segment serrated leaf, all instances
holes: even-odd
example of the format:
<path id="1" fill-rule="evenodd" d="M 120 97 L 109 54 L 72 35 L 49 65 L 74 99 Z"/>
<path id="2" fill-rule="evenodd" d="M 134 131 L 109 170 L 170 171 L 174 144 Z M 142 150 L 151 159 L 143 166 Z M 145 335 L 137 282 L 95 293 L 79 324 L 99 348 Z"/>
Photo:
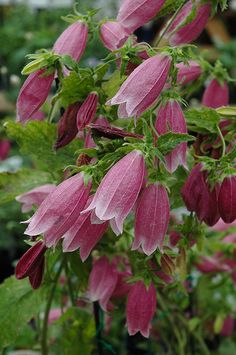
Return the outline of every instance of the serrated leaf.
<path id="1" fill-rule="evenodd" d="M 20 147 L 21 152 L 26 155 L 32 157 L 35 166 L 40 170 L 44 170 L 54 174 L 58 172 L 62 172 L 65 167 L 74 163 L 75 159 L 74 152 L 83 145 L 79 140 L 75 140 L 65 147 L 62 148 L 56 152 L 52 148 L 56 140 L 56 131 L 57 129 L 55 124 L 51 124 L 44 121 L 30 121 L 24 126 L 19 123 L 10 121 L 5 124 L 7 134 L 11 139 L 15 140 Z"/>
<path id="2" fill-rule="evenodd" d="M 185 1 L 186 0 L 175 0 L 177 1 L 170 0 L 166 0 L 164 4 L 161 8 L 161 9 L 158 14 L 156 18 L 159 18 L 168 15 L 173 12 L 177 10 Z"/>
<path id="3" fill-rule="evenodd" d="M 223 106 L 221 107 L 216 109 L 217 113 L 220 115 L 230 117 L 236 117 L 236 107 L 230 106 Z"/>
<path id="4" fill-rule="evenodd" d="M 195 137 L 190 135 L 186 134 L 179 133 L 169 132 L 158 137 L 157 144 L 157 146 L 159 150 L 163 155 L 167 155 L 169 153 L 178 145 L 184 142 L 193 141 L 195 140 Z"/>
<path id="5" fill-rule="evenodd" d="M 88 94 L 88 93 L 92 91 L 94 86 L 94 81 L 91 74 L 85 73 L 84 74 L 79 76 L 76 72 L 72 71 L 69 76 L 65 77 L 62 81 L 62 86 L 61 90 L 59 94 L 59 98 L 61 99 L 61 104 L 65 107 L 66 107 L 70 104 L 80 101 L 83 101 Z"/>
<path id="6" fill-rule="evenodd" d="M 120 77 L 120 73 L 117 69 L 108 80 L 108 81 L 103 83 L 102 86 L 102 88 L 109 99 L 113 97 L 118 91 L 122 83 L 125 81 L 126 77 L 127 76 Z"/>
<path id="7" fill-rule="evenodd" d="M 4 204 L 15 199 L 16 196 L 23 193 L 28 191 L 38 186 L 48 183 L 52 183 L 52 177 L 50 174 L 43 172 L 25 168 L 14 173 L 6 172 L 0 173 L 0 205 Z"/>
<path id="8" fill-rule="evenodd" d="M 14 276 L 7 279 L 0 287 L 0 320 L 1 318 L 0 327 L 0 348 L 3 348 L 13 343 L 20 334 L 22 330 L 25 326 L 27 322 L 31 320 L 39 311 L 41 307 L 43 301 L 45 289 L 33 290 L 32 289 L 27 279 L 17 281 Z"/>
<path id="9" fill-rule="evenodd" d="M 95 79 L 97 80 L 95 81 L 101 81 L 103 79 L 109 68 L 109 64 L 102 64 L 98 66 L 97 66 L 95 70 L 96 75 Z"/>
<path id="10" fill-rule="evenodd" d="M 207 108 L 203 108 L 201 109 L 192 109 L 185 111 L 185 116 L 189 130 L 196 132 L 203 133 L 217 133 L 217 126 L 221 118 L 219 114 L 213 109 Z"/>

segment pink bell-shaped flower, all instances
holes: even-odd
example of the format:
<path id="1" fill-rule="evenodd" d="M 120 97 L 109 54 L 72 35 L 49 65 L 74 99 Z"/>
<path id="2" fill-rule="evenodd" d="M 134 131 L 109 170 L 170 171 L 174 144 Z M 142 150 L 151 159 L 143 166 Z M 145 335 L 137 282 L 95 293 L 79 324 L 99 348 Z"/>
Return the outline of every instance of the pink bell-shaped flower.
<path id="1" fill-rule="evenodd" d="M 94 222 L 96 219 L 103 221 L 109 221 L 113 230 L 117 235 L 122 233 L 124 220 L 128 216 L 136 201 L 142 186 L 144 174 L 144 158 L 140 151 L 134 150 L 118 161 L 108 172 L 102 180 L 98 188 L 92 201 L 83 213 L 90 211 L 93 211 Z"/>
<path id="2" fill-rule="evenodd" d="M 22 207 L 21 209 L 23 213 L 25 213 L 29 211 L 33 208 L 34 205 L 38 207 L 40 206 L 40 205 L 48 195 L 50 193 L 56 188 L 56 186 L 52 184 L 47 184 L 35 188 L 31 190 L 16 197 L 16 201 L 22 203 Z"/>
<path id="3" fill-rule="evenodd" d="M 88 293 L 89 299 L 93 302 L 98 301 L 101 307 L 104 311 L 108 310 L 109 301 L 111 297 L 114 290 L 115 290 L 118 278 L 118 274 L 116 269 L 113 263 L 110 263 L 107 257 L 103 256 L 96 261 L 95 262 L 89 276 L 88 289 Z"/>
<path id="4" fill-rule="evenodd" d="M 201 33 L 206 25 L 211 13 L 211 6 L 210 2 L 203 3 L 199 0 L 193 3 L 192 0 L 189 0 L 183 7 L 178 14 L 168 29 L 165 34 L 165 38 L 169 41 L 170 45 L 176 46 L 189 43 L 195 40 Z M 192 9 L 196 3 L 196 13 L 194 18 L 189 22 L 191 23 L 184 24 L 184 22 L 191 13 Z"/>
<path id="5" fill-rule="evenodd" d="M 201 66 L 195 61 L 194 60 L 190 60 L 188 63 L 188 64 L 183 63 L 179 63 L 175 66 L 178 68 L 177 81 L 178 84 L 185 85 L 191 81 L 198 79 L 202 72 Z"/>
<path id="6" fill-rule="evenodd" d="M 110 21 L 103 23 L 100 28 L 100 38 L 106 48 L 112 51 L 116 50 L 123 46 L 123 45 L 129 37 L 129 33 L 125 27 L 120 23 L 116 21 Z"/>
<path id="7" fill-rule="evenodd" d="M 155 125 L 157 132 L 161 135 L 169 132 L 180 133 L 187 133 L 187 129 L 185 119 L 181 108 L 178 102 L 174 100 L 169 100 L 165 106 L 161 106 L 158 112 L 157 119 Z M 183 165 L 186 169 L 187 167 L 186 161 L 187 143 L 181 143 L 170 153 L 166 157 L 165 155 L 166 168 L 171 174 L 177 169 L 179 165 Z"/>
<path id="8" fill-rule="evenodd" d="M 135 216 L 135 238 L 133 243 L 132 250 L 136 250 L 141 246 L 143 250 L 146 255 L 150 255 L 158 248 L 162 248 L 163 243 L 165 235 L 167 231 L 170 215 L 170 209 L 168 195 L 165 188 L 159 184 L 152 184 L 147 187 L 142 191 L 141 195 L 138 199 Z"/>
<path id="9" fill-rule="evenodd" d="M 27 222 L 30 224 L 24 233 L 28 235 L 33 236 L 45 233 L 45 244 L 49 247 L 56 244 L 57 242 L 66 232 L 76 220 L 79 214 L 84 207 L 87 201 L 91 186 L 91 180 L 85 187 L 84 181 L 84 177 L 82 173 L 79 173 L 62 182 L 50 193 L 42 203 L 34 215 Z"/>
<path id="10" fill-rule="evenodd" d="M 227 106 L 229 103 L 229 89 L 226 81 L 222 84 L 221 85 L 216 79 L 212 79 L 206 88 L 203 95 L 202 104 L 205 106 L 212 108 L 217 108 L 223 106 Z"/>
<path id="11" fill-rule="evenodd" d="M 65 234 L 63 237 L 63 252 L 71 252 L 76 250 L 80 248 L 80 256 L 82 261 L 85 261 L 94 247 L 102 237 L 106 230 L 108 226 L 108 221 L 100 224 L 92 224 L 90 219 L 91 217 L 91 212 L 87 212 L 86 214 L 79 215 L 77 219 L 71 227 Z M 87 203 L 88 204 L 90 203 L 92 198 L 90 198 Z"/>
<path id="12" fill-rule="evenodd" d="M 11 146 L 11 144 L 9 140 L 0 140 L 0 161 L 3 160 L 5 160 L 8 156 Z"/>
<path id="13" fill-rule="evenodd" d="M 202 170 L 203 167 L 201 163 L 198 163 L 192 170 L 181 191 L 182 197 L 188 210 L 192 212 L 196 212 L 197 216 L 199 220 L 204 222 L 211 226 L 218 222 L 220 217 L 218 207 L 218 186 L 215 186 L 212 191 L 207 181 L 207 172 Z"/>
<path id="14" fill-rule="evenodd" d="M 88 34 L 88 28 L 87 24 L 80 21 L 77 21 L 69 26 L 59 37 L 56 41 L 53 47 L 53 51 L 57 54 L 62 55 L 68 55 L 72 57 L 75 61 L 79 61 L 84 52 L 86 45 Z"/>
<path id="15" fill-rule="evenodd" d="M 139 331 L 144 337 L 148 338 L 151 326 L 151 321 L 154 316 L 156 309 L 156 292 L 153 282 L 147 289 L 143 281 L 138 281 L 132 286 L 128 296 L 127 304 L 126 309 L 126 316 L 127 322 L 128 332 L 131 336 L 135 334 Z"/>
<path id="16" fill-rule="evenodd" d="M 218 199 L 218 203 L 220 216 L 225 223 L 232 223 L 236 218 L 236 176 L 227 176 L 223 181 L 220 188 Z"/>
<path id="17" fill-rule="evenodd" d="M 230 315 L 228 315 L 224 320 L 223 325 L 220 332 L 220 335 L 225 336 L 232 336 L 234 332 L 235 326 L 235 319 Z"/>
<path id="18" fill-rule="evenodd" d="M 146 23 L 154 17 L 155 17 L 158 12 L 164 4 L 165 0 L 123 0 L 118 13 L 117 20 L 125 27 L 131 32 L 132 32 Z"/>
<path id="19" fill-rule="evenodd" d="M 45 102 L 47 98 L 51 88 L 54 78 L 54 73 L 49 75 L 45 76 L 45 71 L 46 70 L 42 69 L 30 74 L 24 83 L 19 93 L 16 105 L 17 113 L 17 121 L 23 122 L 23 123 L 27 121 L 33 117 L 33 116 Z"/>
<path id="20" fill-rule="evenodd" d="M 88 124 L 92 122 L 96 114 L 97 107 L 98 101 L 98 94 L 95 92 L 91 93 L 90 93 L 79 109 L 77 115 L 77 127 L 78 131 L 82 131 Z"/>
<path id="21" fill-rule="evenodd" d="M 155 103 L 165 84 L 169 73 L 171 62 L 171 58 L 168 56 L 160 55 L 158 54 L 146 60 L 135 69 L 122 85 L 116 95 L 112 99 L 107 102 L 107 105 L 114 105 L 119 104 L 118 115 L 120 118 L 124 117 L 138 117 L 146 110 Z"/>

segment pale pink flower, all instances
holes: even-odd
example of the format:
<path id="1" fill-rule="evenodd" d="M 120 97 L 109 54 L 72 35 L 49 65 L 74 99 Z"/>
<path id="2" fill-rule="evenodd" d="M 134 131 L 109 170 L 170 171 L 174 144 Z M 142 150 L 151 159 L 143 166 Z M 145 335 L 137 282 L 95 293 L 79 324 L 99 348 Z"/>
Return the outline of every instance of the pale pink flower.
<path id="1" fill-rule="evenodd" d="M 62 55 L 67 55 L 71 56 L 74 60 L 79 61 L 84 52 L 88 35 L 88 28 L 87 24 L 80 21 L 77 21 L 69 26 L 59 37 L 56 41 L 53 47 L 53 51 L 57 54 Z"/>
<path id="2" fill-rule="evenodd" d="M 138 281 L 132 286 L 128 296 L 127 304 L 126 309 L 126 316 L 127 322 L 128 332 L 131 336 L 135 334 L 139 331 L 144 337 L 148 338 L 151 326 L 151 321 L 154 316 L 156 309 L 156 292 L 153 282 L 147 289 L 143 281 Z"/>
<path id="3" fill-rule="evenodd" d="M 33 189 L 16 197 L 16 201 L 22 203 L 22 207 L 21 209 L 23 213 L 30 211 L 33 207 L 34 206 L 35 206 L 39 207 L 40 205 L 48 195 L 48 194 L 52 192 L 56 187 L 54 184 L 47 184 L 40 186 Z"/>
<path id="4" fill-rule="evenodd" d="M 57 242 L 65 233 L 77 219 L 80 212 L 84 207 L 87 201 L 91 186 L 91 180 L 86 187 L 84 183 L 84 177 L 82 173 L 79 173 L 62 182 L 50 193 L 42 203 L 34 215 L 27 221 L 29 225 L 25 232 L 25 234 L 32 236 L 45 233 L 45 242 L 47 246 L 55 245 Z"/>
<path id="5" fill-rule="evenodd" d="M 5 160 L 8 156 L 9 152 L 11 148 L 11 144 L 9 140 L 0 140 L 0 161 L 3 160 Z"/>
<path id="6" fill-rule="evenodd" d="M 166 0 L 123 0 L 117 18 L 118 21 L 131 32 L 132 32 L 146 23 L 154 17 L 155 17 L 158 12 L 163 5 Z"/>
<path id="7" fill-rule="evenodd" d="M 115 289 L 118 277 L 117 271 L 113 263 L 110 263 L 107 257 L 103 256 L 95 262 L 89 276 L 88 290 L 88 294 L 89 298 L 92 302 L 98 301 L 101 307 L 104 311 L 108 311 L 108 304 L 112 294 Z"/>
<path id="8" fill-rule="evenodd" d="M 230 269 L 228 265 L 223 264 L 221 258 L 217 255 L 215 255 L 211 257 L 201 257 L 199 262 L 197 264 L 197 269 L 203 273 L 212 273 L 224 271 L 230 271 Z"/>
<path id="9" fill-rule="evenodd" d="M 31 73 L 25 81 L 19 93 L 16 105 L 17 113 L 17 121 L 24 122 L 28 121 L 29 119 L 33 118 L 34 114 L 38 112 L 39 108 L 43 105 L 47 98 L 51 88 L 54 78 L 54 73 L 45 76 L 45 70 L 41 69 L 33 73 Z"/>
<path id="10" fill-rule="evenodd" d="M 163 106 L 161 106 L 158 112 L 157 119 L 155 125 L 157 132 L 161 135 L 169 132 L 180 133 L 187 133 L 187 128 L 184 116 L 181 108 L 178 102 L 174 100 L 170 100 Z M 172 152 L 165 156 L 166 168 L 171 174 L 177 169 L 180 164 L 186 168 L 187 168 L 186 158 L 187 148 L 187 143 L 182 143 L 175 147 Z"/>
<path id="11" fill-rule="evenodd" d="M 57 320 L 61 317 L 63 313 L 62 314 L 62 309 L 60 308 L 53 308 L 55 309 L 51 309 L 48 316 L 48 324 L 51 324 Z"/>
<path id="12" fill-rule="evenodd" d="M 222 84 L 219 83 L 216 79 L 212 79 L 205 89 L 202 100 L 202 104 L 205 106 L 212 108 L 217 108 L 223 106 L 227 106 L 229 103 L 229 89 L 226 81 Z"/>
<path id="13" fill-rule="evenodd" d="M 232 227 L 236 227 L 236 221 L 235 221 L 231 223 L 226 223 L 220 218 L 218 222 L 213 226 L 210 228 L 216 231 L 221 231 L 219 232 L 225 231 L 230 228 Z"/>
<path id="14" fill-rule="evenodd" d="M 143 251 L 146 255 L 150 255 L 158 248 L 162 249 L 164 238 L 167 231 L 170 215 L 170 211 L 169 200 L 168 195 L 165 188 L 159 184 L 152 184 L 147 187 L 142 191 L 141 195 L 138 199 L 135 216 L 135 238 L 133 243 L 132 250 L 136 250 L 141 246 Z"/>
<path id="15" fill-rule="evenodd" d="M 111 226 L 113 230 L 117 235 L 122 233 L 124 221 L 132 209 L 137 199 L 139 193 L 142 186 L 144 174 L 144 159 L 140 151 L 134 150 L 118 161 L 108 172 L 104 177 L 101 182 L 90 205 L 88 207 L 83 213 L 90 211 L 93 211 L 92 217 L 94 217 L 93 222 L 106 221 L 110 220 Z"/>
<path id="16" fill-rule="evenodd" d="M 116 95 L 112 99 L 107 102 L 107 105 L 114 105 L 119 104 L 118 116 L 120 117 L 133 117 L 131 116 L 139 117 L 142 113 L 153 105 L 159 96 L 167 80 L 171 63 L 171 58 L 168 56 L 158 54 L 146 60 L 135 69 L 122 85 Z"/>
<path id="17" fill-rule="evenodd" d="M 96 114 L 97 107 L 98 101 L 98 94 L 95 92 L 93 92 L 89 94 L 86 99 L 83 103 L 79 109 L 77 113 L 77 127 L 78 131 L 80 131 L 84 129 L 88 124 L 92 122 Z"/>
<path id="18" fill-rule="evenodd" d="M 175 46 L 192 42 L 200 35 L 206 25 L 211 13 L 211 6 L 210 2 L 202 4 L 199 0 L 195 2 L 197 6 L 196 13 L 195 17 L 190 23 L 184 24 L 184 22 L 191 12 L 194 5 L 192 1 L 193 0 L 189 0 L 183 7 L 180 11 L 177 16 L 168 29 L 165 34 L 165 38 L 169 40 L 170 45 Z"/>
<path id="19" fill-rule="evenodd" d="M 177 82 L 182 85 L 185 85 L 191 81 L 198 79 L 202 72 L 201 66 L 195 61 L 193 60 L 191 60 L 187 63 L 189 64 L 186 64 L 182 62 L 177 64 L 176 66 L 178 69 L 177 78 Z"/>
<path id="20" fill-rule="evenodd" d="M 105 47 L 112 51 L 116 50 L 123 46 L 123 45 L 129 37 L 129 33 L 125 27 L 120 23 L 115 21 L 109 21 L 107 22 L 102 24 L 100 28 L 100 37 Z"/>

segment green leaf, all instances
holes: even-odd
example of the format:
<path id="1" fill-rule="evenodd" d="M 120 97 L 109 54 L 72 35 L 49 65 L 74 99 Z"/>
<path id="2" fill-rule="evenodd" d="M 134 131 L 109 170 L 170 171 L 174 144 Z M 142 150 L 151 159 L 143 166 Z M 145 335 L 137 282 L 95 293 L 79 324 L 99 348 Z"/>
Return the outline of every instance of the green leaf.
<path id="1" fill-rule="evenodd" d="M 176 11 L 185 1 L 186 0 L 174 0 L 176 1 L 170 0 L 166 0 L 164 4 L 158 14 L 157 17 L 158 18 L 168 15 L 171 13 Z"/>
<path id="2" fill-rule="evenodd" d="M 217 133 L 217 126 L 221 118 L 219 114 L 213 109 L 207 108 L 204 108 L 200 109 L 192 109 L 185 111 L 185 117 L 187 121 L 188 129 L 195 132 L 204 133 Z"/>
<path id="3" fill-rule="evenodd" d="M 92 77 L 91 73 L 86 72 L 79 76 L 76 72 L 72 71 L 69 76 L 65 77 L 62 81 L 62 86 L 61 90 L 59 94 L 59 97 L 63 106 L 66 107 L 70 104 L 74 103 L 78 101 L 83 101 L 88 94 L 89 92 L 93 91 L 94 87 L 94 81 Z"/>
<path id="4" fill-rule="evenodd" d="M 45 289 L 33 290 L 32 289 L 27 279 L 18 281 L 13 275 L 5 281 L 0 287 L 0 320 L 1 318 L 0 327 L 0 348 L 3 348 L 13 343 L 18 337 L 28 321 L 30 321 L 40 310 L 44 296 Z"/>
<path id="5" fill-rule="evenodd" d="M 103 83 L 102 88 L 107 96 L 108 98 L 112 98 L 118 91 L 122 83 L 125 81 L 126 77 L 127 76 L 120 77 L 120 73 L 117 69 L 112 75 L 107 82 Z"/>
<path id="6" fill-rule="evenodd" d="M 236 107 L 232 106 L 223 106 L 221 107 L 216 109 L 216 112 L 220 115 L 230 117 L 236 117 Z"/>
<path id="7" fill-rule="evenodd" d="M 169 133 L 159 136 L 157 142 L 157 146 L 160 152 L 164 155 L 166 155 L 172 151 L 175 147 L 181 143 L 195 140 L 195 137 L 187 134 L 181 133 L 177 133 L 169 132 Z"/>
<path id="8" fill-rule="evenodd" d="M 62 148 L 56 152 L 53 150 L 53 146 L 56 140 L 56 125 L 40 121 L 30 121 L 25 125 L 11 121 L 10 121 L 5 124 L 7 134 L 10 138 L 16 141 L 20 147 L 20 151 L 24 154 L 32 158 L 35 166 L 40 170 L 44 170 L 53 174 L 62 171 L 65 167 L 74 163 L 75 159 L 74 152 L 83 145 L 79 140 L 75 140 L 65 147 Z"/>
<path id="9" fill-rule="evenodd" d="M 16 196 L 23 193 L 28 191 L 38 186 L 48 183 L 53 183 L 52 178 L 50 174 L 43 172 L 25 168 L 25 169 L 20 170 L 15 173 L 7 172 L 0 173 L 0 205 L 4 204 L 15 199 Z"/>

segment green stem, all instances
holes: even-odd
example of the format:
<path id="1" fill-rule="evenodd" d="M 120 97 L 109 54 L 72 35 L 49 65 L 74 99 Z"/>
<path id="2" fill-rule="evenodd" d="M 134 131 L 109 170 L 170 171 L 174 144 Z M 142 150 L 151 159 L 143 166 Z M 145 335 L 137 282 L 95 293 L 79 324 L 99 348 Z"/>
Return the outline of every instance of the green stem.
<path id="1" fill-rule="evenodd" d="M 74 296 L 73 285 L 72 285 L 70 277 L 68 267 L 68 263 L 66 258 L 65 261 L 65 270 L 67 278 L 67 280 L 68 292 L 71 300 L 71 304 L 74 306 L 76 306 L 76 301 Z"/>
<path id="2" fill-rule="evenodd" d="M 166 33 L 169 29 L 176 18 L 181 10 L 185 3 L 185 1 L 183 1 L 174 14 L 167 25 L 164 29 L 160 36 L 154 44 L 155 47 L 157 47 L 163 38 Z"/>
<path id="3" fill-rule="evenodd" d="M 42 332 L 41 345 L 42 355 L 48 355 L 47 332 L 48 334 L 48 318 L 52 303 L 56 288 L 58 280 L 63 269 L 64 264 L 64 260 L 63 260 L 57 272 L 53 281 L 53 283 L 49 296 L 46 306 L 44 316 Z"/>
<path id="4" fill-rule="evenodd" d="M 226 156 L 225 155 L 226 150 L 226 146 L 225 141 L 223 135 L 219 126 L 217 124 L 217 130 L 219 134 L 222 144 L 222 157 Z"/>

